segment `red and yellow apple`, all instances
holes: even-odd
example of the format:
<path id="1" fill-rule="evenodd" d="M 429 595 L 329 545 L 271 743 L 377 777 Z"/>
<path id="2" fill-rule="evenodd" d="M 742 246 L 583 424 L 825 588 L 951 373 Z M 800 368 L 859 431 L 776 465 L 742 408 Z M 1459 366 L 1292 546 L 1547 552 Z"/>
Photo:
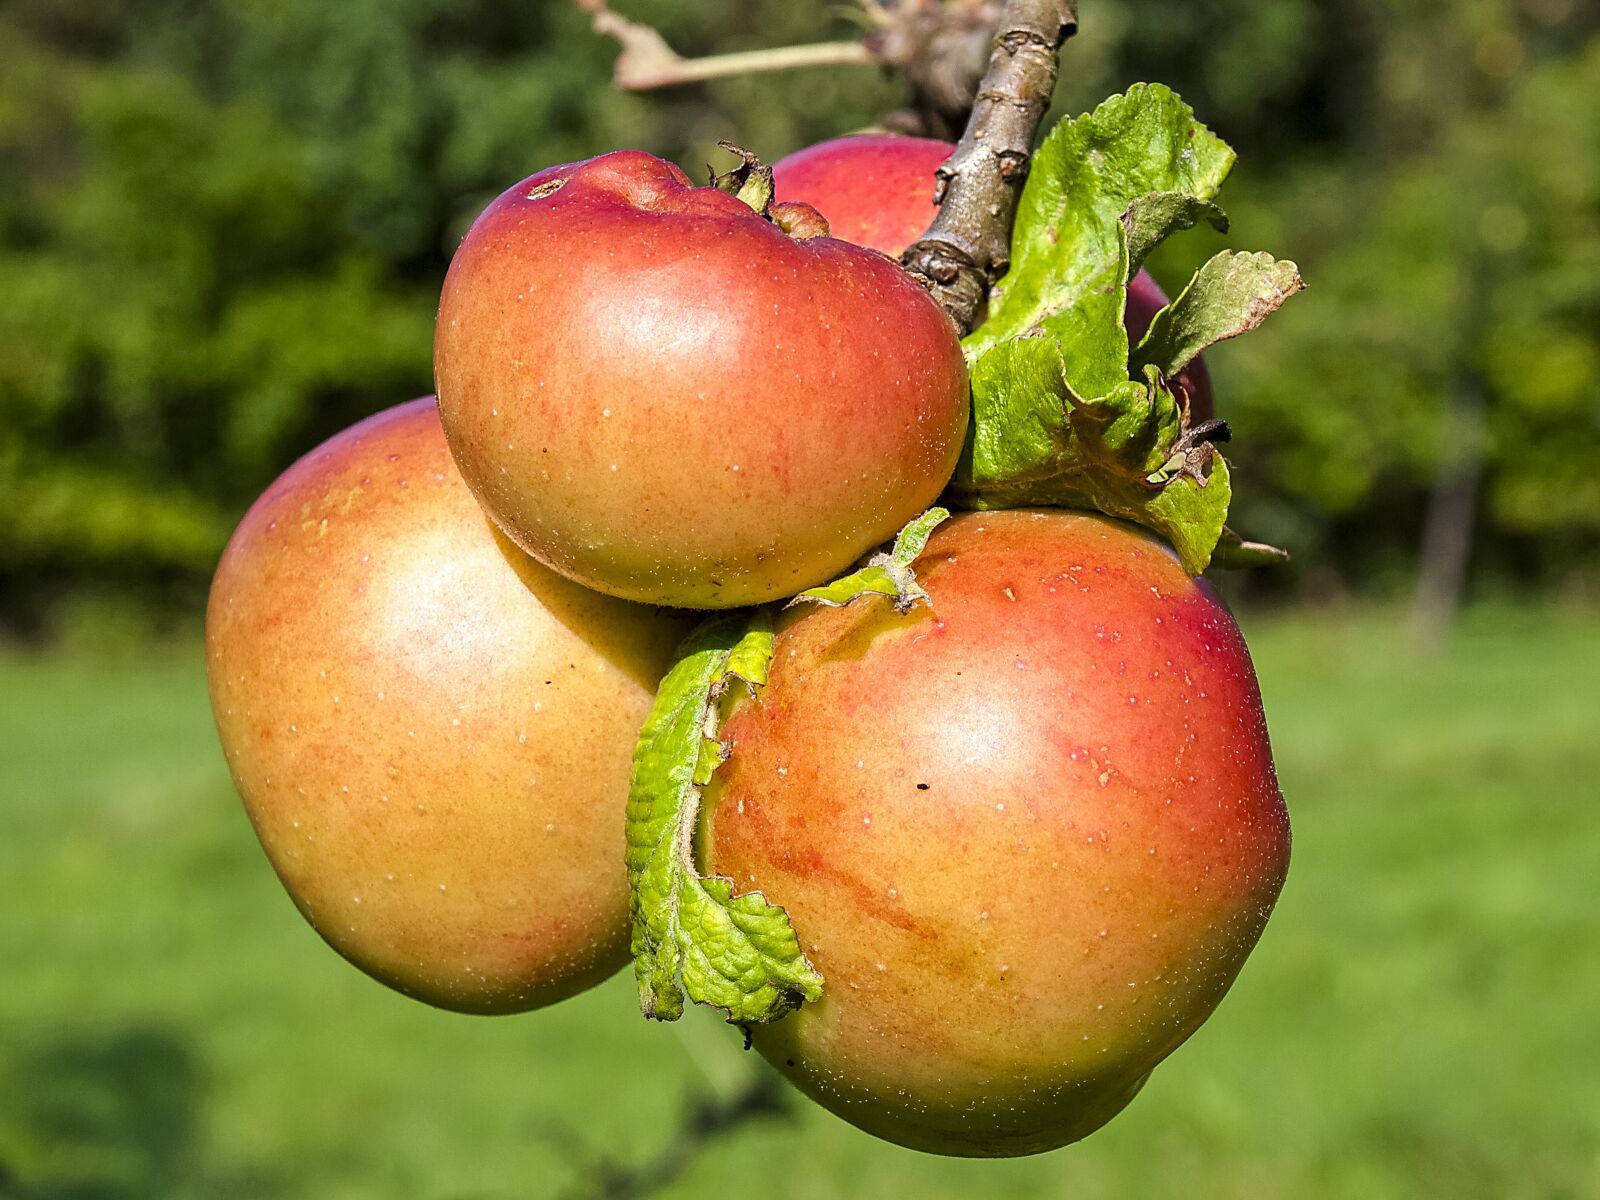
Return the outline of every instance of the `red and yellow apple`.
<path id="1" fill-rule="evenodd" d="M 694 187 L 677 167 L 640 152 L 624 151 L 539 172 L 505 192 L 476 220 L 453 259 L 441 297 L 435 344 L 436 377 L 445 429 L 461 470 L 486 512 L 526 551 L 576 582 L 627 599 L 698 608 L 734 607 L 780 599 L 833 577 L 932 503 L 955 468 L 967 424 L 969 390 L 955 328 L 923 288 L 897 265 L 858 246 L 823 236 L 791 210 L 775 222 L 717 187 Z"/>
<path id="2" fill-rule="evenodd" d="M 897 257 L 927 230 L 937 211 L 933 200 L 936 170 L 956 148 L 952 144 L 936 140 L 894 135 L 853 135 L 826 141 L 791 154 L 774 164 L 776 192 L 781 200 L 811 204 L 828 222 L 833 236 Z M 1142 338 L 1155 314 L 1168 303 L 1168 298 L 1149 273 L 1141 269 L 1130 282 L 1123 321 L 1132 342 Z M 1214 416 L 1214 400 L 1210 376 L 1202 359 L 1196 358 L 1170 381 L 1175 394 L 1187 397 L 1191 424 Z"/>
<path id="3" fill-rule="evenodd" d="M 932 604 L 902 616 L 880 602 L 803 610 L 780 626 L 768 683 L 758 700 L 742 701 L 722 730 L 732 752 L 705 792 L 704 866 L 787 910 L 805 952 L 826 981 L 821 1000 L 753 1033 L 757 1049 L 813 1099 L 867 1131 L 909 1147 L 950 1155 L 995 1156 L 1038 1153 L 1085 1137 L 1124 1107 L 1157 1065 L 1205 1020 L 1231 984 L 1262 930 L 1286 874 L 1290 837 L 1253 670 L 1235 622 L 1206 582 L 1188 577 L 1164 543 L 1124 523 L 1076 512 L 1019 510 L 957 516 L 936 532 L 916 568 Z"/>
<path id="4" fill-rule="evenodd" d="M 392 987 L 437 1006 L 473 1012 L 516 1012 L 557 1001 L 605 978 L 628 959 L 628 895 L 621 850 L 631 751 L 686 619 L 588 592 L 538 565 L 498 534 L 476 504 L 450 457 L 431 397 L 387 410 L 341 433 L 291 466 L 248 511 L 223 556 L 210 595 L 205 642 L 213 709 L 230 769 L 271 863 L 302 914 L 341 955 Z"/>

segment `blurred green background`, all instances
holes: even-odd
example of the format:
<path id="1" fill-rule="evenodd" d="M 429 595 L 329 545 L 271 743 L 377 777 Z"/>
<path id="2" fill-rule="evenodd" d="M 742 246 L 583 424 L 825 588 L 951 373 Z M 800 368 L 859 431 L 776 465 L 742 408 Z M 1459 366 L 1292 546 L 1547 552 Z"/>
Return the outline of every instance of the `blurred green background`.
<path id="1" fill-rule="evenodd" d="M 487 199 L 534 168 L 629 145 L 699 168 L 728 137 L 772 157 L 875 120 L 905 100 L 902 84 L 869 68 L 833 68 L 624 96 L 608 86 L 613 49 L 566 0 L 0 0 L 0 882 L 0 1198 L 415 1197 L 444 1200 L 652 1193 L 624 1176 L 641 1167 L 671 1197 L 720 1192 L 759 1169 L 777 1196 L 1583 1197 L 1600 1195 L 1600 929 L 1595 788 L 1600 754 L 1600 16 L 1577 0 L 1082 0 L 1082 31 L 1066 51 L 1057 109 L 1077 112 L 1138 78 L 1171 83 L 1242 155 L 1224 197 L 1235 233 L 1185 235 L 1151 264 L 1170 289 L 1224 243 L 1296 258 L 1312 287 L 1252 338 L 1208 355 L 1234 436 L 1239 528 L 1295 550 L 1289 570 L 1230 581 L 1258 660 L 1297 841 L 1292 881 L 1263 944 L 1223 1009 L 1114 1125 L 1079 1147 L 1024 1163 L 964 1165 L 884 1147 L 802 1103 L 707 1140 L 674 1132 L 684 1112 L 745 1087 L 757 1068 L 710 1022 L 646 1029 L 621 982 L 532 1018 L 474 1021 L 392 997 L 329 954 L 282 896 L 235 802 L 208 722 L 196 638 L 205 582 L 234 520 L 295 456 L 364 414 L 429 390 L 432 311 L 452 246 Z M 773 0 L 616 0 L 688 55 L 854 36 L 841 7 Z"/>
<path id="2" fill-rule="evenodd" d="M 148 618 L 189 613 L 241 508 L 296 455 L 361 415 L 431 389 L 431 325 L 440 282 L 458 237 L 487 200 L 534 168 L 623 146 L 646 147 L 698 172 L 728 137 L 769 157 L 869 123 L 904 100 L 902 84 L 870 68 L 832 68 L 625 96 L 608 86 L 613 49 L 568 0 L 5 0 L 0 5 L 0 281 L 0 621 L 31 635 L 135 606 Z M 1574 0 L 1274 0 L 1083 0 L 1082 32 L 1067 50 L 1057 109 L 1075 113 L 1139 78 L 1170 82 L 1239 150 L 1242 163 L 1224 194 L 1238 245 L 1296 258 L 1313 288 L 1254 337 L 1211 354 L 1240 480 L 1238 527 L 1296 550 L 1297 566 L 1259 588 L 1403 592 L 1411 585 L 1431 495 L 1444 529 L 1467 529 L 1474 587 L 1600 592 L 1600 17 Z M 622 0 L 619 11 L 659 26 L 683 54 L 852 36 L 841 6 L 768 0 Z M 1202 233 L 1178 239 L 1152 265 L 1171 286 L 1224 243 Z M 1455 590 L 1448 554 L 1437 572 Z"/>

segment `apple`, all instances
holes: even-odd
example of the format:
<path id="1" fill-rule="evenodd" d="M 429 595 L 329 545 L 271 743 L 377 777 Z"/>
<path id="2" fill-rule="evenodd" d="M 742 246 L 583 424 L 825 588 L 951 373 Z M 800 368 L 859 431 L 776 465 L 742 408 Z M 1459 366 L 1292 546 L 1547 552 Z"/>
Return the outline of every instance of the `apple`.
<path id="1" fill-rule="evenodd" d="M 933 201 L 936 171 L 955 149 L 952 143 L 908 136 L 861 134 L 829 140 L 791 154 L 773 165 L 776 193 L 780 201 L 808 203 L 824 216 L 834 236 L 897 258 L 928 229 L 938 209 Z M 1142 338 L 1155 314 L 1168 303 L 1168 298 L 1149 273 L 1141 269 L 1130 282 L 1124 324 L 1132 341 Z M 1175 394 L 1187 397 L 1191 424 L 1207 420 L 1215 414 L 1211 380 L 1203 360 L 1197 358 L 1171 380 Z"/>
<path id="2" fill-rule="evenodd" d="M 230 770 L 267 855 L 296 905 L 329 944 L 361 969 L 402 992 L 443 1008 L 485 1013 L 525 1010 L 563 999 L 613 973 L 628 957 L 628 896 L 623 860 L 623 829 L 631 750 L 687 619 L 585 591 L 537 564 L 496 533 L 452 463 L 432 397 L 384 411 L 339 434 L 291 466 L 250 509 L 224 552 L 210 593 L 205 644 L 213 710 Z"/>
<path id="3" fill-rule="evenodd" d="M 771 601 L 835 577 L 933 502 L 955 468 L 968 420 L 968 389 L 955 327 L 915 279 L 879 254 L 817 233 L 821 222 L 803 205 L 776 206 L 769 217 L 716 187 L 694 187 L 678 168 L 642 152 L 621 151 L 539 172 L 503 193 L 474 223 L 454 257 L 443 288 L 434 342 L 436 378 L 445 430 L 462 473 L 486 511 L 527 552 L 578 583 L 627 599 L 694 608 L 732 607 Z"/>
<path id="4" fill-rule="evenodd" d="M 916 567 L 932 604 L 902 616 L 881 602 L 794 611 L 780 627 L 768 683 L 758 700 L 741 700 L 722 729 L 732 753 L 706 789 L 703 865 L 786 909 L 807 955 L 826 981 L 821 1000 L 754 1032 L 754 1046 L 808 1096 L 868 1132 L 915 1149 L 962 1156 L 1009 1156 L 1045 1151 L 1082 1138 L 1112 1118 L 1220 1002 L 1261 932 L 1285 877 L 1291 838 L 1250 658 L 1233 619 L 1206 581 L 1189 578 L 1164 543 L 1126 523 L 1071 511 L 1020 510 L 958 515 L 937 531 Z"/>

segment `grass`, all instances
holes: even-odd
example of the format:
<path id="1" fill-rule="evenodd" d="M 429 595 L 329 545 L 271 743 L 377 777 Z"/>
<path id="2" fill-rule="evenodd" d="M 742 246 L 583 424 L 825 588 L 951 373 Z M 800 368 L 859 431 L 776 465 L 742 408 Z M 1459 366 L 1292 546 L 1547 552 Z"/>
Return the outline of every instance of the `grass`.
<path id="1" fill-rule="evenodd" d="M 658 1195 L 684 1199 L 733 1191 L 797 1200 L 992 1197 L 1582 1197 L 1600 1194 L 1600 696 L 1600 618 L 1545 609 L 1472 612 L 1445 660 L 1422 663 L 1406 653 L 1389 613 L 1248 621 L 1297 838 L 1289 885 L 1264 941 L 1218 1015 L 1162 1068 L 1130 1110 L 1084 1144 L 1040 1158 L 987 1164 L 924 1157 L 876 1142 L 797 1099 L 788 1116 L 751 1122 L 706 1145 Z M 214 745 L 198 663 L 188 658 L 111 666 L 78 661 L 0 659 L 0 1197 L 40 1200 L 194 1197 L 487 1200 L 588 1194 L 600 1159 L 637 1165 L 660 1153 L 688 1103 L 745 1086 L 755 1066 L 712 1020 L 649 1028 L 634 1013 L 627 979 L 528 1018 L 476 1019 L 435 1012 L 386 992 L 330 954 L 284 899 L 237 805 Z"/>

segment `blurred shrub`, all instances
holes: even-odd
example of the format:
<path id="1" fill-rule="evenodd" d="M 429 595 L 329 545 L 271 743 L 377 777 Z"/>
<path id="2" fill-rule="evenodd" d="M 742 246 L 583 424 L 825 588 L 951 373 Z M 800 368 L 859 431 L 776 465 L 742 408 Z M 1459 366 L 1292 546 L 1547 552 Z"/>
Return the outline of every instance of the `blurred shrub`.
<path id="1" fill-rule="evenodd" d="M 1285 249 L 1300 260 L 1313 287 L 1236 358 L 1226 347 L 1215 356 L 1240 442 L 1235 455 L 1245 475 L 1239 521 L 1290 538 L 1305 557 L 1333 560 L 1359 582 L 1365 566 L 1409 551 L 1428 487 L 1450 447 L 1452 405 L 1483 405 L 1483 479 L 1476 547 L 1480 569 L 1547 584 L 1593 567 L 1600 539 L 1600 479 L 1586 465 L 1600 455 L 1600 39 L 1556 40 L 1555 30 L 1476 22 L 1466 6 L 1448 19 L 1396 11 L 1373 58 L 1373 93 L 1353 135 L 1329 147 L 1309 147 L 1264 176 L 1245 163 L 1231 210 L 1243 239 Z"/>
<path id="2" fill-rule="evenodd" d="M 11 0 L 0 9 L 0 282 L 0 619 L 26 624 L 73 590 L 115 588 L 191 605 L 241 508 L 294 456 L 365 413 L 430 389 L 431 316 L 450 251 L 474 213 L 504 185 L 540 165 L 640 145 L 697 169 L 729 135 L 769 156 L 867 123 L 903 99 L 897 82 L 860 68 L 734 80 L 635 97 L 608 87 L 612 50 L 567 0 L 507 5 L 490 0 Z M 1363 582 L 1381 560 L 1409 558 L 1451 390 L 1481 387 L 1489 409 L 1483 565 L 1514 575 L 1556 576 L 1600 536 L 1600 486 L 1589 466 L 1600 452 L 1600 56 L 1592 18 L 1568 0 L 1472 0 L 1464 5 L 1156 0 L 1096 0 L 1068 57 L 1058 107 L 1075 110 L 1138 77 L 1171 81 L 1244 155 L 1228 199 L 1238 243 L 1299 258 L 1313 287 L 1239 354 L 1224 346 L 1212 356 L 1244 481 L 1240 524 Z M 836 7 L 761 0 L 617 0 L 688 55 L 851 35 Z M 1172 284 L 1219 244 L 1196 234 L 1158 257 L 1157 272 Z"/>

